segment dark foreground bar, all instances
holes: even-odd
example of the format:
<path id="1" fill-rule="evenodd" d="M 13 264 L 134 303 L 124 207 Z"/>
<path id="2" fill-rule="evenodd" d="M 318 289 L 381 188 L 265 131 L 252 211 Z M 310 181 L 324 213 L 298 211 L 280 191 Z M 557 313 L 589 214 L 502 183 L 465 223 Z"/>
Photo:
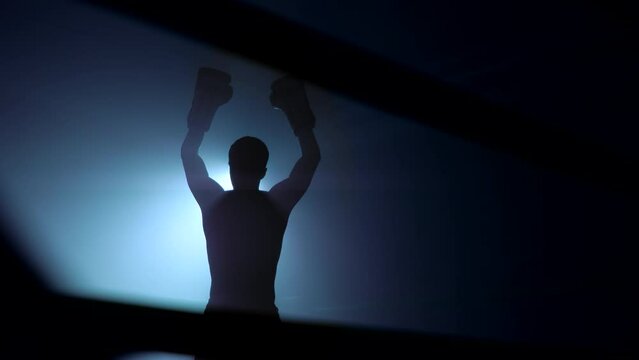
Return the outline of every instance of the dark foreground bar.
<path id="1" fill-rule="evenodd" d="M 363 358 L 375 358 L 381 354 L 388 354 L 395 358 L 423 358 L 438 359 L 477 358 L 502 359 L 542 359 L 553 358 L 576 359 L 602 359 L 631 358 L 629 354 L 615 354 L 608 352 L 483 341 L 451 337 L 299 323 L 275 323 L 264 317 L 221 312 L 210 316 L 61 296 L 50 295 L 42 298 L 42 307 L 21 313 L 25 315 L 11 317 L 11 322 L 3 322 L 4 333 L 28 323 L 33 332 L 17 337 L 13 333 L 3 358 L 36 358 L 109 359 L 128 353 L 157 351 L 184 354 L 196 354 L 213 358 L 258 355 L 268 358 L 274 357 L 295 359 L 315 356 L 330 358 L 353 352 Z"/>
<path id="2" fill-rule="evenodd" d="M 492 149 L 505 152 L 542 167 L 607 187 L 637 194 L 637 177 L 633 171 L 639 163 L 637 157 L 615 153 L 610 149 L 518 113 L 491 103 L 474 95 L 451 88 L 426 75 L 406 68 L 333 38 L 268 13 L 234 1 L 217 1 L 213 3 L 193 1 L 167 2 L 149 1 L 92 0 L 87 1 L 147 21 L 226 50 L 239 54 L 306 79 L 335 92 L 366 103 L 372 106 L 421 123 Z"/>
<path id="3" fill-rule="evenodd" d="M 422 358 L 439 359 L 476 358 L 501 359 L 599 359 L 632 358 L 638 354 L 551 347 L 543 347 L 532 344 L 513 344 L 445 336 L 291 322 L 275 323 L 267 318 L 243 314 L 221 312 L 206 316 L 197 314 L 63 296 L 47 289 L 43 281 L 36 276 L 10 245 L 18 242 L 0 227 L 0 265 L 3 288 L 0 329 L 3 334 L 0 359 L 111 359 L 124 354 L 147 351 L 205 355 L 211 358 L 228 357 L 241 358 L 245 355 L 296 359 L 321 357 L 336 358 L 346 354 L 357 354 L 359 358 L 377 358 L 382 354 L 388 354 L 393 358 Z"/>

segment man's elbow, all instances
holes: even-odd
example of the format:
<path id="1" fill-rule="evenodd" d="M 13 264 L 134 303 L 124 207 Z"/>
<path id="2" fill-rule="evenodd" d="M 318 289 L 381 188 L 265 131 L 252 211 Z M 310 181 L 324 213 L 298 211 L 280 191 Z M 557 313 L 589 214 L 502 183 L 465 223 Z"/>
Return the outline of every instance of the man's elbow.
<path id="1" fill-rule="evenodd" d="M 314 166 L 316 166 L 320 163 L 321 159 L 321 155 L 320 152 L 314 152 L 310 154 L 306 154 L 305 157 L 304 155 L 305 161 Z"/>
<path id="2" fill-rule="evenodd" d="M 191 158 L 195 156 L 197 156 L 197 150 L 191 147 L 183 145 L 181 148 L 181 157 L 183 160 Z"/>

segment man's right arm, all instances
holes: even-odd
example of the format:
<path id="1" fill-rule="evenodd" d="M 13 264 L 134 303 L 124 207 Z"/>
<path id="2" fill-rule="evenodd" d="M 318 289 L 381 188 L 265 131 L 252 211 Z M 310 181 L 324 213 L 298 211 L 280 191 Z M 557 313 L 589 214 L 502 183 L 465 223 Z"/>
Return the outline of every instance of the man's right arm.
<path id="1" fill-rule="evenodd" d="M 305 193 L 310 185 L 321 158 L 319 147 L 312 129 L 305 129 L 298 132 L 298 140 L 302 151 L 302 155 L 298 160 L 292 170 L 288 178 L 275 185 L 270 191 L 284 212 L 289 213 Z"/>
<path id="2" fill-rule="evenodd" d="M 272 87 L 271 103 L 285 113 L 295 135 L 298 139 L 302 155 L 295 165 L 288 178 L 275 185 L 269 192 L 278 203 L 282 210 L 288 214 L 306 192 L 312 180 L 321 158 L 320 151 L 313 129 L 315 124 L 315 117 L 310 107 L 302 81 L 289 77 L 285 77 L 275 82 Z"/>

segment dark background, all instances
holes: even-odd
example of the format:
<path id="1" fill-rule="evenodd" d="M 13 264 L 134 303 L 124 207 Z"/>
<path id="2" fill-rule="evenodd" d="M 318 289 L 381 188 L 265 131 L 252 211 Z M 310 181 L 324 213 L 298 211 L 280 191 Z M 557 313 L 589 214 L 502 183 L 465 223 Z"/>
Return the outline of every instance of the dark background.
<path id="1" fill-rule="evenodd" d="M 523 161 L 517 157 L 390 114 L 309 83 L 309 99 L 318 119 L 317 133 L 324 158 L 310 190 L 292 215 L 278 271 L 278 305 L 284 318 L 401 329 L 475 337 L 620 349 L 633 347 L 632 327 L 636 324 L 636 193 L 617 191 Z M 244 134 L 262 137 L 272 151 L 265 190 L 287 174 L 299 153 L 284 118 L 268 105 L 269 85 L 281 72 L 169 31 L 79 2 L 5 2 L 0 7 L 2 88 L 1 184 L 13 225 L 24 237 L 17 246 L 52 287 L 64 293 L 199 312 L 206 302 L 209 278 L 198 210 L 185 185 L 178 154 L 198 66 L 213 66 L 232 73 L 235 98 L 219 112 L 202 151 L 212 176 L 224 184 L 226 148 Z M 634 89 L 637 76 L 635 10 L 624 2 L 598 3 L 481 2 L 459 1 L 413 3 L 405 2 L 272 1 L 254 4 L 485 99 L 628 156 L 637 156 Z"/>

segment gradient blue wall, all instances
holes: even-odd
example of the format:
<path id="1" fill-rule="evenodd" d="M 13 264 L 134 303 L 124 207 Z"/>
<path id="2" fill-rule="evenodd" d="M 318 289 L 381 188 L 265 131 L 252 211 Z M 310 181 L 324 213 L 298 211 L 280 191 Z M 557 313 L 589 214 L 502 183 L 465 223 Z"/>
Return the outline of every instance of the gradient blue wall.
<path id="1" fill-rule="evenodd" d="M 530 167 L 517 160 L 350 101 L 309 84 L 309 98 L 318 118 L 317 135 L 324 155 L 315 180 L 290 219 L 276 281 L 277 303 L 284 318 L 398 328 L 481 337 L 589 344 L 628 344 L 627 312 L 633 302 L 633 285 L 627 282 L 633 269 L 630 240 L 638 238 L 630 215 L 631 199 Z M 283 114 L 269 108 L 269 84 L 283 73 L 165 31 L 83 5 L 45 2 L 2 3 L 0 33 L 4 48 L 0 60 L 3 82 L 1 93 L 0 172 L 1 194 L 13 211 L 12 220 L 26 241 L 18 245 L 54 288 L 65 293 L 200 312 L 207 301 L 210 282 L 199 210 L 184 181 L 179 154 L 198 66 L 213 66 L 233 74 L 234 99 L 220 110 L 201 150 L 212 176 L 229 188 L 225 154 L 230 144 L 241 135 L 261 137 L 272 151 L 264 190 L 286 176 L 300 153 Z"/>

